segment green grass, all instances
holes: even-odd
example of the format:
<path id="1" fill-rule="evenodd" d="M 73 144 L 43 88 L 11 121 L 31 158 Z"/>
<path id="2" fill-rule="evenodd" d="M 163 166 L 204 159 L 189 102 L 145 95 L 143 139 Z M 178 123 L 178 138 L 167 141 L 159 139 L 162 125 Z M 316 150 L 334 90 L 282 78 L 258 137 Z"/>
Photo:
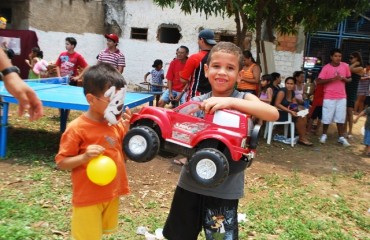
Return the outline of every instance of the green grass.
<path id="1" fill-rule="evenodd" d="M 273 172 L 259 175 L 253 182 L 249 173 L 253 173 L 253 169 L 247 173 L 246 197 L 240 200 L 239 212 L 247 214 L 247 221 L 240 223 L 239 239 L 300 239 L 304 240 L 319 239 L 335 240 L 340 239 L 370 239 L 370 214 L 366 211 L 370 208 L 369 199 L 358 197 L 365 191 L 369 192 L 368 170 L 361 169 L 345 174 L 333 170 L 331 174 L 316 177 L 309 181 L 304 173 L 298 170 L 294 169 L 283 175 Z M 69 239 L 71 207 L 71 185 L 68 172 L 59 171 L 55 170 L 54 157 L 57 150 L 60 135 L 58 131 L 59 123 L 55 116 L 57 112 L 51 109 L 46 109 L 46 117 L 37 122 L 31 123 L 13 117 L 9 128 L 8 151 L 7 160 L 13 164 L 11 179 L 1 179 L 0 194 L 0 239 L 8 240 L 47 239 Z M 145 239 L 135 234 L 138 226 L 147 226 L 151 232 L 158 228 L 162 228 L 166 218 L 170 204 L 171 196 L 166 196 L 166 200 L 162 200 L 163 196 L 142 198 L 139 193 L 135 192 L 124 198 L 119 219 L 119 232 L 105 239 Z M 76 111 L 71 117 L 78 116 Z M 205 239 L 202 233 L 199 239 Z M 336 167 L 335 161 L 332 166 Z"/>

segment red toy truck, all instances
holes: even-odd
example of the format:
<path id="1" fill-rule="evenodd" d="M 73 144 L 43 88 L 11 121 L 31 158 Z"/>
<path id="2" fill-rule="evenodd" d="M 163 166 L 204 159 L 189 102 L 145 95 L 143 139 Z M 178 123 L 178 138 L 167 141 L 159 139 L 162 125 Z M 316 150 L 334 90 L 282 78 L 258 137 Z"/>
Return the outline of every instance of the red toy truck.
<path id="1" fill-rule="evenodd" d="M 252 161 L 255 156 L 260 126 L 256 125 L 252 128 L 251 116 L 232 110 L 221 110 L 217 111 L 213 114 L 205 114 L 200 109 L 200 102 L 188 102 L 173 109 L 168 109 L 148 106 L 141 109 L 139 113 L 132 114 L 131 123 L 131 128 L 126 135 L 123 144 L 125 153 L 129 159 L 138 162 L 146 162 L 151 160 L 158 154 L 164 157 L 173 157 L 180 153 L 190 159 L 186 165 L 193 179 L 198 183 L 204 186 L 213 187 L 223 182 L 228 175 L 242 171 L 251 165 Z"/>

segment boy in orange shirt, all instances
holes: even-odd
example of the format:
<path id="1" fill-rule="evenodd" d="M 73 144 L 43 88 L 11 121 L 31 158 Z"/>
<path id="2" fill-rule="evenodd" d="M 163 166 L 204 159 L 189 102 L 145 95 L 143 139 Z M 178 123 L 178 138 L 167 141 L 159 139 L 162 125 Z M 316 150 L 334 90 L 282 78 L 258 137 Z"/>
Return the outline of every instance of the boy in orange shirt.
<path id="1" fill-rule="evenodd" d="M 55 158 L 55 160 L 59 169 L 72 171 L 72 176 L 73 194 L 72 199 L 73 209 L 71 226 L 73 239 L 84 239 L 96 240 L 101 239 L 103 234 L 108 234 L 113 232 L 117 229 L 118 223 L 119 196 L 124 195 L 129 193 L 129 189 L 125 163 L 125 156 L 122 150 L 122 142 L 128 127 L 128 122 L 131 116 L 130 110 L 127 107 L 124 114 L 125 120 L 119 117 L 119 120 L 107 118 L 107 107 L 115 103 L 118 96 L 121 100 L 121 104 L 115 107 L 120 110 L 117 116 L 121 117 L 126 83 L 121 74 L 110 65 L 106 63 L 102 63 L 87 69 L 83 76 L 83 88 L 87 101 L 90 105 L 88 111 L 70 123 L 61 138 L 59 151 Z M 95 184 L 88 178 L 86 169 L 90 160 L 102 154 L 109 157 L 115 162 L 117 169 L 117 173 L 114 179 L 106 185 L 102 186 Z"/>

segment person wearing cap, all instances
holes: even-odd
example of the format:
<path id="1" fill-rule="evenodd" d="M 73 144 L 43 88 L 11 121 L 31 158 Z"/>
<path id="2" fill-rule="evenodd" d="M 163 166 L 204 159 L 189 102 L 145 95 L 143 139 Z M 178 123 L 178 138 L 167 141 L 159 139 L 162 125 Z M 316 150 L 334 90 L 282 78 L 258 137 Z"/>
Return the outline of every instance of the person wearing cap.
<path id="1" fill-rule="evenodd" d="M 125 66 L 125 57 L 124 55 L 117 47 L 119 40 L 118 36 L 115 34 L 106 34 L 104 35 L 107 40 L 107 48 L 100 52 L 97 58 L 98 59 L 98 63 L 101 62 L 105 62 L 110 64 L 114 67 L 122 74 L 124 70 Z"/>
<path id="2" fill-rule="evenodd" d="M 195 96 L 201 95 L 207 93 L 211 91 L 211 87 L 207 79 L 204 75 L 204 73 L 202 61 L 216 43 L 214 39 L 214 32 L 209 29 L 205 29 L 200 31 L 198 37 L 198 44 L 200 51 L 190 56 L 187 61 L 183 70 L 180 74 L 180 78 L 182 82 L 186 84 L 185 88 L 182 90 L 187 91 L 187 95 L 188 99 Z"/>
<path id="3" fill-rule="evenodd" d="M 151 87 L 151 92 L 162 92 L 163 88 L 164 71 L 163 68 L 163 61 L 159 59 L 156 59 L 153 64 L 152 66 L 153 68 L 144 75 L 144 82 L 147 82 L 147 78 L 150 74 L 151 76 L 151 83 L 150 81 Z M 158 106 L 160 94 L 155 94 L 156 96 L 156 105 Z"/>
<path id="4" fill-rule="evenodd" d="M 3 17 L 0 17 L 0 29 L 6 29 L 7 21 L 7 19 Z"/>
<path id="5" fill-rule="evenodd" d="M 87 68 L 88 66 L 87 62 L 81 54 L 75 51 L 75 48 L 77 44 L 77 40 L 72 37 L 67 37 L 65 40 L 65 47 L 67 51 L 62 52 L 59 56 L 55 64 L 56 66 L 57 76 L 59 77 L 70 76 L 69 83 L 70 85 L 77 86 L 78 82 L 82 81 L 83 70 Z"/>

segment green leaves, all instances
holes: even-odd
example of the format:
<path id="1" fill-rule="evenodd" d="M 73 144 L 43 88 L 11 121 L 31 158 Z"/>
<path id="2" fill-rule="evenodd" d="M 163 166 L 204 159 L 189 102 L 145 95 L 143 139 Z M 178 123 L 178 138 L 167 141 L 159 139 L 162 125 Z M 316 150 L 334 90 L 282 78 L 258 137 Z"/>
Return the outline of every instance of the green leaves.
<path id="1" fill-rule="evenodd" d="M 189 14 L 193 12 L 200 13 L 204 13 L 207 17 L 211 15 L 218 16 L 222 16 L 235 17 L 238 42 L 241 43 L 244 38 L 247 31 L 252 31 L 256 29 L 256 35 L 261 37 L 262 24 L 266 23 L 267 31 L 274 31 L 284 34 L 296 34 L 298 30 L 299 26 L 303 26 L 305 32 L 314 32 L 320 30 L 330 29 L 331 28 L 352 14 L 358 14 L 370 9 L 370 1 L 366 0 L 338 0 L 332 1 L 312 0 L 308 1 L 296 0 L 178 0 L 153 0 L 158 6 L 174 8 L 175 4 L 179 4 L 180 8 L 185 14 Z M 266 40 L 273 41 L 271 37 Z"/>

